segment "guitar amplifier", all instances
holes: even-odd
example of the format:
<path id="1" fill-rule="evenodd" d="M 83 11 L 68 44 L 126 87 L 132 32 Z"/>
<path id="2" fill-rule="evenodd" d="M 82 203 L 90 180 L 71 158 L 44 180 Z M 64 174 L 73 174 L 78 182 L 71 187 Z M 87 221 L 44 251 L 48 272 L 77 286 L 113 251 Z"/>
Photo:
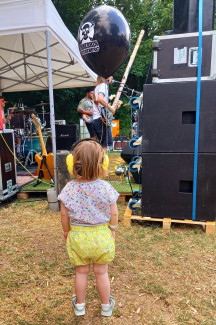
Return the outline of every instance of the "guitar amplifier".
<path id="1" fill-rule="evenodd" d="M 17 179 L 17 175 L 15 159 L 14 155 L 11 152 L 15 153 L 14 136 L 14 130 L 10 130 L 6 129 L 8 130 L 0 131 L 0 149 L 1 147 L 0 154 L 0 201 L 3 201 L 9 198 L 14 195 L 18 192 Z"/>
<path id="2" fill-rule="evenodd" d="M 59 150 L 70 150 L 74 142 L 76 142 L 79 138 L 79 126 L 76 124 L 69 124 L 65 125 L 56 125 L 56 149 Z"/>
<path id="3" fill-rule="evenodd" d="M 176 34 L 164 36 L 155 36 L 153 40 L 153 64 L 151 73 L 153 78 L 152 83 L 178 82 L 187 81 L 197 81 L 198 61 L 198 33 L 186 33 L 184 34 Z M 212 80 L 216 79 L 216 31 L 203 32 L 202 51 L 202 73 L 201 80 Z"/>

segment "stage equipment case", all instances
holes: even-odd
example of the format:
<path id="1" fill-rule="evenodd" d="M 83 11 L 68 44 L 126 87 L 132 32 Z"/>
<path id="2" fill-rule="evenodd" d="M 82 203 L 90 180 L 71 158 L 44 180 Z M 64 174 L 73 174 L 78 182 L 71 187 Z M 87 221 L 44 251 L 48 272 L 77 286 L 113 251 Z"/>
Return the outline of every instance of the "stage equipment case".
<path id="1" fill-rule="evenodd" d="M 164 36 L 155 36 L 152 43 L 153 53 L 152 82 L 155 83 L 174 82 L 191 81 L 197 81 L 198 59 L 198 33 L 186 33 L 184 34 L 176 34 Z M 203 32 L 202 49 L 202 80 L 212 80 L 216 79 L 216 31 Z"/>
<path id="2" fill-rule="evenodd" d="M 15 153 L 14 136 L 14 131 L 12 130 L 5 130 L 0 132 L 0 186 L 0 201 L 3 201 L 9 198 L 14 195 L 18 192 L 16 166 L 15 159 L 14 155 L 10 152 L 9 147 L 14 154 Z M 2 135 L 8 145 L 9 149 L 2 138 Z"/>

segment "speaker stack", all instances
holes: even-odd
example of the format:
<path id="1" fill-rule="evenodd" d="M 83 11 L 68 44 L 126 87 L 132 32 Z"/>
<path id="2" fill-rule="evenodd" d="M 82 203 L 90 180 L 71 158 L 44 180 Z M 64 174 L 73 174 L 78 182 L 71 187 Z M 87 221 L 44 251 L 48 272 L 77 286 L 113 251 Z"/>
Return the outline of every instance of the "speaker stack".
<path id="1" fill-rule="evenodd" d="M 154 61 L 153 66 L 153 85 L 144 85 L 143 126 L 142 162 L 142 215 L 157 218 L 192 219 L 193 179 L 196 112 L 197 74 L 198 33 L 194 34 L 181 34 L 157 37 L 153 42 Z M 216 36 L 215 31 L 203 32 L 203 52 L 201 91 L 199 137 L 197 192 L 196 220 L 214 221 L 216 216 L 216 94 L 216 64 L 215 60 Z M 185 27 L 179 31 L 181 21 L 182 26 L 196 24 L 195 18 L 189 24 L 187 20 L 190 15 L 186 9 L 184 15 L 180 17 L 178 25 L 175 10 L 182 1 L 174 1 L 174 24 L 176 31 L 185 32 Z M 214 0 L 208 0 L 208 19 L 211 23 L 204 25 L 211 29 L 213 24 Z M 184 1 L 188 4 L 189 12 L 193 4 L 199 1 Z"/>

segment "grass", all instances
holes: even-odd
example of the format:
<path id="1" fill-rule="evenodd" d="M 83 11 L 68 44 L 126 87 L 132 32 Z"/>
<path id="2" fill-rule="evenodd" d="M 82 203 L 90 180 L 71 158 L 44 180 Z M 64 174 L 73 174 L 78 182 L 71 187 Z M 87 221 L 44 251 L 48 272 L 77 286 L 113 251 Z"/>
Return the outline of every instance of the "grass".
<path id="1" fill-rule="evenodd" d="M 83 318 L 76 318 L 71 309 L 70 300 L 74 290 L 74 269 L 68 261 L 60 222 L 59 213 L 54 213 L 47 209 L 47 201 L 38 201 L 31 205 L 25 201 L 16 201 L 9 205 L 5 204 L 0 211 L 0 224 L 1 228 L 0 241 L 1 253 L 0 324 L 13 325 L 42 325 L 46 324 L 57 325 L 82 324 L 153 324 L 176 325 L 195 324 L 212 325 L 216 324 L 216 270 L 216 255 L 215 236 L 206 235 L 199 226 L 177 225 L 169 232 L 163 232 L 161 227 L 146 227 L 134 222 L 131 228 L 124 228 L 121 222 L 126 206 L 123 202 L 118 204 L 120 217 L 120 223 L 116 238 L 116 257 L 110 266 L 110 274 L 112 293 L 116 299 L 116 304 L 113 316 L 109 319 L 103 319 L 100 315 L 100 305 L 93 272 L 90 274 L 88 290 L 86 299 L 87 303 L 86 314 Z"/>
<path id="2" fill-rule="evenodd" d="M 42 182 L 35 187 L 33 186 L 35 185 L 37 181 L 33 181 L 25 186 L 23 186 L 20 190 L 21 192 L 34 191 L 34 192 L 37 191 L 48 191 L 46 190 L 52 188 L 52 183 L 48 180 L 44 180 L 44 182 Z"/>

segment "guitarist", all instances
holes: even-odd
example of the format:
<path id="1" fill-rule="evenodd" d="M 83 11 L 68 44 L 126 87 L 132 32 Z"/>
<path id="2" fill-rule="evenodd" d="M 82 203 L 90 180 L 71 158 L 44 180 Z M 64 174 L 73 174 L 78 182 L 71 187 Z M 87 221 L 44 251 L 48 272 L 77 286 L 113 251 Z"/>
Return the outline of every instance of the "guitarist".
<path id="1" fill-rule="evenodd" d="M 112 117 L 115 113 L 116 109 L 109 104 L 109 86 L 112 82 L 113 77 L 111 76 L 106 79 L 98 75 L 97 79 L 96 86 L 93 97 L 94 98 L 93 111 L 93 125 L 97 136 L 102 146 L 107 150 L 107 145 L 112 148 L 113 144 L 112 133 L 112 128 L 111 123 Z M 117 109 L 121 106 L 118 105 Z M 109 116 L 111 118 L 109 121 Z"/>
<path id="2" fill-rule="evenodd" d="M 90 134 L 90 138 L 96 139 L 96 135 L 95 130 L 94 131 L 92 120 L 93 122 L 93 90 L 92 88 L 88 88 L 86 91 L 86 97 L 83 98 L 80 102 L 77 109 L 78 113 L 82 114 L 82 119 L 83 119 Z"/>

